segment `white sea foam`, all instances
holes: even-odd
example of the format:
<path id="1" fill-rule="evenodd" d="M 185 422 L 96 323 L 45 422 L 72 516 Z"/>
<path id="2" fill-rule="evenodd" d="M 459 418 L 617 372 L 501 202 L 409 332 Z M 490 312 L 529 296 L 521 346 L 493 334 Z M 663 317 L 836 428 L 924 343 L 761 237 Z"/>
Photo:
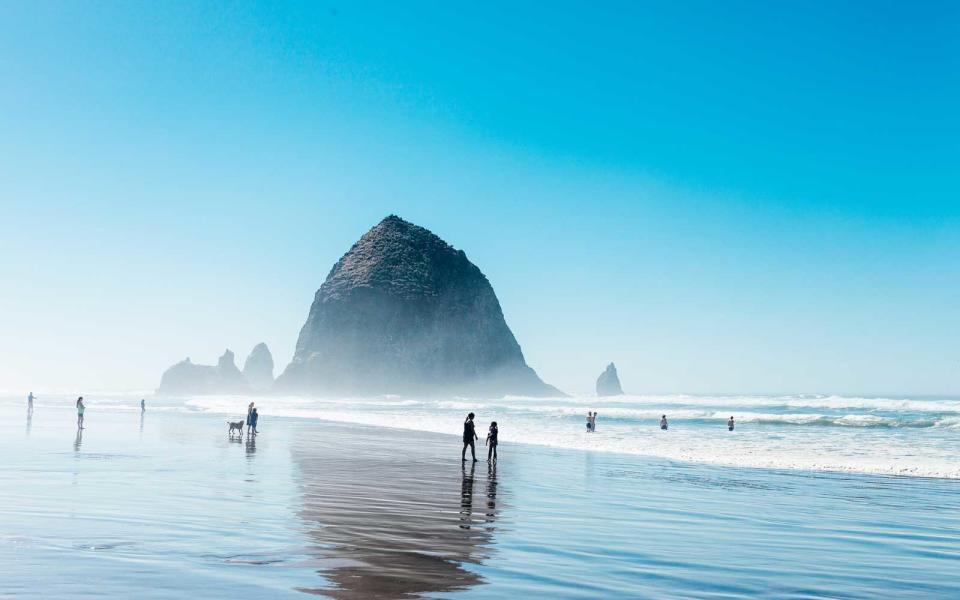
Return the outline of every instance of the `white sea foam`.
<path id="1" fill-rule="evenodd" d="M 498 420 L 503 453 L 510 452 L 506 443 L 519 442 L 574 449 L 619 452 L 671 459 L 733 466 L 840 471 L 960 478 L 960 460 L 955 449 L 960 447 L 960 401 L 822 396 L 646 396 L 550 398 L 516 397 L 476 401 L 465 398 L 405 398 L 399 397 L 318 399 L 292 396 L 250 398 L 224 395 L 178 399 L 148 398 L 148 410 L 175 410 L 221 414 L 233 419 L 242 417 L 250 400 L 258 404 L 264 428 L 273 417 L 327 420 L 458 435 L 466 412 L 475 412 L 481 439 L 489 421 Z M 88 410 L 129 410 L 138 407 L 139 397 L 88 395 Z M 584 424 L 587 410 L 599 412 L 597 433 L 586 434 Z M 672 427 L 664 433 L 657 425 L 660 415 L 666 413 Z M 735 432 L 728 432 L 724 423 L 733 414 L 737 424 Z M 59 400 L 44 397 L 43 402 L 73 403 L 72 397 Z"/>
<path id="2" fill-rule="evenodd" d="M 960 478 L 960 463 L 952 449 L 960 442 L 960 402 L 911 400 L 823 397 L 628 396 L 612 398 L 541 398 L 511 397 L 498 400 L 381 398 L 373 400 L 337 399 L 270 398 L 261 400 L 263 417 L 276 416 L 319 419 L 458 435 L 465 412 L 477 412 L 478 432 L 482 434 L 489 421 L 498 420 L 501 440 L 567 448 L 628 453 L 677 460 L 734 466 L 841 471 Z M 187 406 L 202 411 L 235 413 L 245 405 L 230 397 L 191 398 Z M 599 411 L 598 430 L 593 434 L 586 433 L 583 423 L 587 410 Z M 672 425 L 665 433 L 656 426 L 661 414 L 666 412 Z M 733 414 L 738 424 L 734 433 L 726 431 L 726 419 Z"/>

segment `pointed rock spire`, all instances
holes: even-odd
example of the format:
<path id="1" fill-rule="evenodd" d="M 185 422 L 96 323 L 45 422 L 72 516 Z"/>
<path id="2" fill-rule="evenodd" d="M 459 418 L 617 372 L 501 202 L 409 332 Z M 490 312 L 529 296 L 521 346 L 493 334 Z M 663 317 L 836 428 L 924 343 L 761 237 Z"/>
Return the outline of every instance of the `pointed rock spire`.
<path id="1" fill-rule="evenodd" d="M 615 365 L 611 362 L 601 374 L 598 378 L 596 384 L 596 392 L 598 396 L 611 396 L 624 394 L 620 383 Z"/>

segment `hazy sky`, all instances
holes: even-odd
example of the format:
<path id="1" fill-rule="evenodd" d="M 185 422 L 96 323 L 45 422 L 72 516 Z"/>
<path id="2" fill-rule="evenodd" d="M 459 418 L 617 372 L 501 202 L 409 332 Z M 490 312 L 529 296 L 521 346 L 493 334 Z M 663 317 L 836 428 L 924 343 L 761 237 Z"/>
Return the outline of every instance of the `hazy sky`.
<path id="1" fill-rule="evenodd" d="M 4 2 L 0 13 L 0 391 L 154 389 L 164 368 L 186 356 L 211 364 L 227 346 L 242 360 L 256 342 L 267 341 L 281 369 L 289 360 L 316 288 L 353 241 L 390 212 L 427 227 L 466 253 L 490 279 L 530 365 L 547 381 L 571 392 L 588 391 L 607 362 L 616 361 L 626 390 L 636 392 L 719 392 L 960 393 L 960 3 L 673 2 L 608 3 L 366 3 Z"/>

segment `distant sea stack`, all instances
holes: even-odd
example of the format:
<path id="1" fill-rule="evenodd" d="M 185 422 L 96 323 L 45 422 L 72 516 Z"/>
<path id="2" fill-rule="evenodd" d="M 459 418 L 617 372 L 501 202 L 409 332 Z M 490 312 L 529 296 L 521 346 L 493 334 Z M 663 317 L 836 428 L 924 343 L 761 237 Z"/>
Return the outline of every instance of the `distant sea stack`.
<path id="1" fill-rule="evenodd" d="M 278 380 L 278 387 L 290 391 L 359 395 L 394 394 L 453 394 L 486 396 L 521 395 L 563 395 L 559 390 L 543 382 L 525 361 L 520 347 L 506 323 L 494 290 L 479 268 L 470 262 L 462 250 L 457 250 L 426 229 L 391 215 L 372 228 L 336 263 L 317 292 L 299 337 L 293 360 Z"/>
<path id="2" fill-rule="evenodd" d="M 620 383 L 615 365 L 611 362 L 601 374 L 598 378 L 596 384 L 596 392 L 598 396 L 611 396 L 624 394 Z"/>
<path id="3" fill-rule="evenodd" d="M 271 389 L 274 382 L 273 373 L 274 365 L 272 356 L 266 344 L 260 342 L 253 350 L 245 362 L 242 373 L 237 367 L 234 353 L 227 349 L 219 359 L 217 365 L 209 365 L 195 364 L 188 358 L 172 366 L 163 373 L 157 393 L 166 394 L 198 395 L 211 394 L 261 392 Z"/>
<path id="4" fill-rule="evenodd" d="M 241 373 L 236 366 L 234 353 L 227 348 L 224 354 L 220 357 L 216 366 L 196 364 L 192 363 L 189 357 L 166 370 L 163 374 L 158 392 L 172 394 L 209 394 L 246 391 L 248 386 Z"/>
<path id="5" fill-rule="evenodd" d="M 274 361 L 269 349 L 265 343 L 261 342 L 255 346 L 246 360 L 242 372 L 243 377 L 251 388 L 257 390 L 266 390 L 271 388 L 274 383 Z"/>

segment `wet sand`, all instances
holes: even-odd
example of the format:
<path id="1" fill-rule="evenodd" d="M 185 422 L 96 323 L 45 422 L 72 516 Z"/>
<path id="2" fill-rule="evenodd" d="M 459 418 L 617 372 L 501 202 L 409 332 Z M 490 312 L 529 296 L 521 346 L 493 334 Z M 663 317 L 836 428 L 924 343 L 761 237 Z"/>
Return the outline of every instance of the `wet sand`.
<path id="1" fill-rule="evenodd" d="M 722 468 L 517 444 L 502 444 L 496 470 L 483 462 L 461 466 L 459 437 L 296 419 L 276 419 L 263 407 L 260 434 L 254 441 L 227 436 L 226 418 L 210 414 L 155 411 L 141 415 L 133 406 L 102 410 L 93 398 L 88 404 L 87 429 L 77 436 L 70 406 L 40 405 L 29 422 L 20 405 L 0 404 L 0 598 L 185 598 L 306 598 L 399 598 L 846 597 L 949 597 L 960 584 L 960 486 L 957 481 Z"/>
<path id="2" fill-rule="evenodd" d="M 446 593 L 470 588 L 483 582 L 481 576 L 463 565 L 479 564 L 493 557 L 498 514 L 504 501 L 498 497 L 497 464 L 465 462 L 458 467 L 457 453 L 447 436 L 399 434 L 389 430 L 326 425 L 322 432 L 302 432 L 293 445 L 292 457 L 300 472 L 303 506 L 299 516 L 311 526 L 308 534 L 318 548 L 330 548 L 321 554 L 336 564 L 324 574 L 338 589 L 305 588 L 337 598 L 416 597 L 425 593 Z"/>

